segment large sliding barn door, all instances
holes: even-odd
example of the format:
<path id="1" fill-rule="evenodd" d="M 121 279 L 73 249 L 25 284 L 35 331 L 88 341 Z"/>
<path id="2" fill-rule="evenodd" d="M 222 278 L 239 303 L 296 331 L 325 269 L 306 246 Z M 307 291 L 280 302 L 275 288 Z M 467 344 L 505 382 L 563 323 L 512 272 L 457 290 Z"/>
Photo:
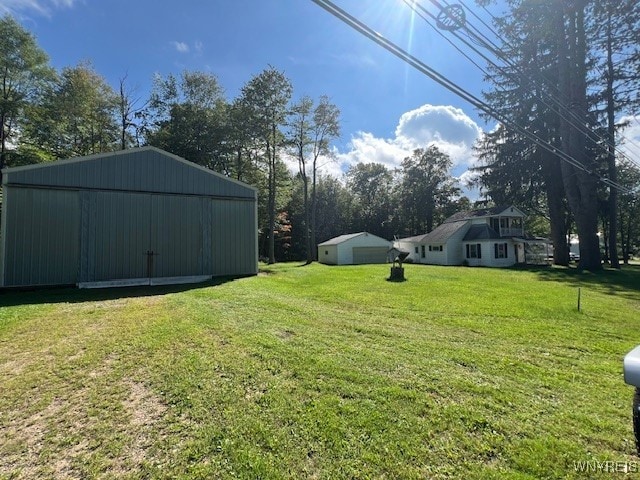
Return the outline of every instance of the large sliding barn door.
<path id="1" fill-rule="evenodd" d="M 147 279 L 166 277 L 199 276 L 206 273 L 203 251 L 204 236 L 203 221 L 203 199 L 196 197 L 144 194 L 121 192 L 85 192 L 82 199 L 81 260 L 80 282 L 100 282 L 116 280 Z"/>
<path id="2" fill-rule="evenodd" d="M 149 249 L 152 253 L 153 259 L 153 270 L 149 276 L 154 278 L 161 277 L 172 277 L 197 276 L 205 274 L 203 260 L 203 200 L 199 197 L 160 195 L 153 195 L 151 203 L 151 231 Z"/>

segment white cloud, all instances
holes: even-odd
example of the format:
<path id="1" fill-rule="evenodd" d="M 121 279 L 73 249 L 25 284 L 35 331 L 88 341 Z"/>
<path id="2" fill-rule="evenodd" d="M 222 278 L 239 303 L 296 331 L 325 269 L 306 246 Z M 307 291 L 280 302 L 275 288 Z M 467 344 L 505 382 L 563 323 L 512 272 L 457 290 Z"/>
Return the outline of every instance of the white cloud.
<path id="1" fill-rule="evenodd" d="M 640 118 L 632 116 L 627 116 L 620 119 L 620 122 L 628 123 L 627 127 L 620 132 L 620 137 L 618 141 L 620 145 L 620 149 L 636 163 L 640 165 Z"/>
<path id="2" fill-rule="evenodd" d="M 184 42 L 174 41 L 170 42 L 179 53 L 187 53 L 191 50 L 188 44 Z"/>
<path id="3" fill-rule="evenodd" d="M 460 109 L 449 106 L 436 106 L 427 104 L 402 115 L 395 133 L 397 139 L 414 148 L 434 143 L 456 145 L 464 149 L 471 147 L 481 131 L 477 124 Z"/>
<path id="4" fill-rule="evenodd" d="M 339 162 L 344 169 L 357 163 L 381 163 L 390 168 L 398 167 L 404 158 L 410 156 L 415 149 L 434 145 L 450 156 L 454 165 L 454 169 L 461 172 L 473 164 L 474 159 L 472 149 L 473 144 L 481 133 L 480 127 L 460 109 L 450 106 L 436 106 L 427 104 L 403 114 L 400 118 L 395 131 L 395 137 L 390 139 L 379 138 L 368 132 L 360 132 L 353 137 L 349 145 L 349 150 L 338 154 Z"/>
<path id="5" fill-rule="evenodd" d="M 400 118 L 393 138 L 380 138 L 369 132 L 359 132 L 352 137 L 345 152 L 334 148 L 332 154 L 333 158 L 322 158 L 318 163 L 320 173 L 340 179 L 349 168 L 358 163 L 380 163 L 391 169 L 399 167 L 405 158 L 411 156 L 415 148 L 425 148 L 433 144 L 451 157 L 453 164 L 452 174 L 456 177 L 465 195 L 476 198 L 478 193 L 468 190 L 465 185 L 478 174 L 469 170 L 474 164 L 475 160 L 472 149 L 473 144 L 482 133 L 480 127 L 460 109 L 450 106 L 423 105 L 417 109 L 404 113 Z M 291 172 L 298 173 L 298 164 L 294 157 L 284 158 Z"/>
<path id="6" fill-rule="evenodd" d="M 4 14 L 8 13 L 14 15 L 24 12 L 34 12 L 42 15 L 49 16 L 51 15 L 51 10 L 61 8 L 71 8 L 78 3 L 78 0 L 0 0 L 0 14 Z"/>

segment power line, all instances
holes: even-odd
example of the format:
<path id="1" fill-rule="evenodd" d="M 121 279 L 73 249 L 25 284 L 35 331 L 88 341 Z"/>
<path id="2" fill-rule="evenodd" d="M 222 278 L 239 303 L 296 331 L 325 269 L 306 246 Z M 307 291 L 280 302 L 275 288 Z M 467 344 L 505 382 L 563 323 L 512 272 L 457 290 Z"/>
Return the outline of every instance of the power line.
<path id="1" fill-rule="evenodd" d="M 579 117 L 565 106 L 560 100 L 527 77 L 509 72 L 467 42 L 458 35 L 459 31 L 466 32 L 468 38 L 489 51 L 513 70 L 517 70 L 518 66 L 505 56 L 499 47 L 467 19 L 461 5 L 483 24 L 492 34 L 511 49 L 516 50 L 472 10 L 467 7 L 463 0 L 459 0 L 460 4 L 449 4 L 447 0 L 443 0 L 446 5 L 446 8 L 436 0 L 428 0 L 441 11 L 437 18 L 421 5 L 418 0 L 409 3 L 405 0 L 405 2 L 414 12 L 418 13 L 416 7 L 435 21 L 440 27 L 441 16 L 451 14 L 453 18 L 443 27 L 484 59 L 505 77 L 520 86 L 533 84 L 535 88 L 535 97 L 544 105 L 595 144 L 599 146 L 609 155 L 609 148 L 616 153 L 618 159 L 633 165 L 636 169 L 640 169 L 640 165 L 631 158 L 610 140 L 582 123 Z M 419 15 L 431 28 L 437 28 L 423 15 Z M 489 78 L 493 78 L 482 67 L 478 68 Z M 446 40 L 458 50 L 461 50 L 448 39 Z M 545 97 L 549 99 L 555 106 L 550 105 Z M 496 22 L 495 17 L 485 9 Z M 542 77 L 546 77 L 545 72 L 541 72 Z M 465 58 L 470 58 L 465 53 Z M 471 62 L 478 67 L 477 63 Z"/>
<path id="2" fill-rule="evenodd" d="M 528 78 L 520 74 L 509 72 L 458 35 L 457 30 L 472 28 L 476 33 L 469 35 L 475 43 L 487 49 L 514 70 L 519 67 L 503 54 L 495 44 L 489 40 L 475 27 L 458 13 L 456 13 L 458 18 L 454 21 L 449 22 L 451 27 L 445 29 L 490 64 L 505 77 L 519 86 L 531 86 L 537 100 L 547 108 L 595 144 L 599 146 L 609 155 L 607 147 L 612 149 L 621 160 L 625 160 L 640 169 L 640 164 L 638 164 L 607 138 L 599 134 L 587 126 L 582 124 L 580 118 L 570 110 L 556 97 Z M 412 1 L 404 0 L 404 2 L 432 28 L 438 28 L 425 17 L 428 16 L 435 21 L 440 22 L 440 16 L 437 17 L 424 8 L 418 1 Z M 489 79 L 495 77 L 481 67 L 449 39 L 440 32 L 441 36 L 475 65 Z M 437 8 L 444 8 L 435 0 L 430 0 Z M 502 93 L 508 93 L 503 89 L 497 87 Z M 548 102 L 545 98 L 549 99 L 553 105 Z M 509 45 L 506 40 L 500 40 Z M 452 7 L 448 3 L 447 8 Z"/>
<path id="3" fill-rule="evenodd" d="M 599 180 L 612 188 L 615 188 L 623 192 L 628 192 L 627 188 L 598 175 L 580 162 L 560 149 L 514 122 L 477 97 L 453 82 L 423 62 L 366 25 L 339 7 L 329 0 L 311 0 L 355 30 L 362 34 L 411 66 L 475 107 L 519 133 L 567 163 Z"/>
<path id="4" fill-rule="evenodd" d="M 618 145 L 610 139 L 600 134 L 587 126 L 582 124 L 581 120 L 575 113 L 570 110 L 554 95 L 544 89 L 539 90 L 544 94 L 560 108 L 560 111 L 554 109 L 544 102 L 546 106 L 559 115 L 572 126 L 582 133 L 596 145 L 600 145 L 607 154 L 610 147 L 618 156 L 621 160 L 625 160 L 640 171 L 640 163 L 621 150 Z M 517 69 L 517 65 L 512 62 L 510 58 L 506 57 L 497 46 L 469 22 L 465 22 L 464 28 L 471 28 L 481 36 L 480 41 L 485 41 L 491 45 L 486 47 L 500 59 L 513 69 Z M 518 50 L 505 39 L 500 34 L 494 30 L 467 6 L 463 0 L 458 0 L 462 6 L 472 13 L 484 26 L 488 28 L 495 37 L 512 50 Z M 556 90 L 557 94 L 560 93 L 554 83 L 549 79 L 544 71 L 539 71 L 546 85 Z M 527 84 L 533 82 L 536 87 L 535 79 L 526 77 L 520 76 Z M 637 146 L 634 141 L 631 141 L 622 134 L 618 133 L 619 138 Z M 486 7 L 482 7 L 494 21 L 497 22 L 496 18 Z M 573 122 L 563 115 L 562 109 L 573 119 Z M 441 7 L 436 0 L 428 0 L 439 8 Z M 504 70 L 492 63 L 497 68 L 504 74 Z M 596 65 L 596 67 L 604 77 L 604 75 Z"/>

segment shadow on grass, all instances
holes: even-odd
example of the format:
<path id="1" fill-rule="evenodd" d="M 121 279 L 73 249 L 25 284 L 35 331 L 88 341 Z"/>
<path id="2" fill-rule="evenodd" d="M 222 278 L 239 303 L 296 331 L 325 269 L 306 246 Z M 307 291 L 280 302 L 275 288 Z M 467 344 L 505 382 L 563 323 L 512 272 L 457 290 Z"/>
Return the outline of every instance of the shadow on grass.
<path id="1" fill-rule="evenodd" d="M 565 283 L 572 285 L 576 287 L 585 286 L 599 291 L 606 294 L 615 295 L 620 295 L 635 300 L 640 300 L 640 269 L 640 265 L 624 265 L 620 270 L 605 268 L 600 272 L 595 273 L 586 271 L 581 271 L 575 268 L 558 267 L 554 267 L 537 270 L 535 272 L 541 280 Z"/>
<path id="2" fill-rule="evenodd" d="M 171 285 L 145 286 L 121 287 L 90 289 L 80 289 L 69 287 L 62 287 L 36 288 L 28 290 L 0 290 L 0 307 L 24 305 L 32 305 L 52 303 L 77 303 L 103 301 L 135 297 L 148 297 L 182 292 L 221 285 L 243 277 L 218 277 L 208 281 L 199 283 Z"/>

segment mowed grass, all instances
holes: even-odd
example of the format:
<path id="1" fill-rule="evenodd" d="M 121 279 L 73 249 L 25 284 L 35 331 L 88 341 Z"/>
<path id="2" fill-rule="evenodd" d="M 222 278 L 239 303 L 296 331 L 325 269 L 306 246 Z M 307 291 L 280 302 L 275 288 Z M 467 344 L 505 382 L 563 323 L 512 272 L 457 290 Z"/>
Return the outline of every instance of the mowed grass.
<path id="1" fill-rule="evenodd" d="M 611 478 L 611 470 L 580 471 L 579 462 L 610 462 L 637 468 L 631 418 L 632 388 L 622 382 L 622 357 L 640 341 L 640 269 L 636 266 L 597 275 L 561 269 L 529 271 L 406 265 L 406 283 L 387 283 L 388 265 L 335 267 L 285 264 L 265 267 L 259 276 L 197 286 L 89 291 L 67 290 L 0 294 L 0 478 L 36 479 L 41 478 L 296 478 L 461 478 L 468 479 Z M 578 287 L 581 291 L 581 312 L 577 310 Z"/>

